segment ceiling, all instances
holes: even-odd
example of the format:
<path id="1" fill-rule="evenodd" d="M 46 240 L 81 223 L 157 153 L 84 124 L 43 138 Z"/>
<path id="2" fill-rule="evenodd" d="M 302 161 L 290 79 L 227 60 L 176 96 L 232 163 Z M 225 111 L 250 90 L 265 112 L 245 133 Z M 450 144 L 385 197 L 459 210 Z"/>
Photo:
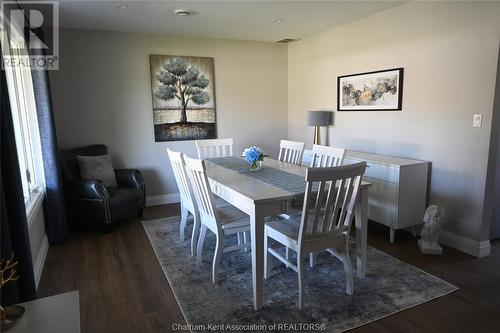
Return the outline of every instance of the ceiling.
<path id="1" fill-rule="evenodd" d="M 229 39 L 272 42 L 287 38 L 302 38 L 376 13 L 400 5 L 403 1 L 244 1 L 166 1 L 148 1 L 144 0 L 126 1 L 106 1 L 60 0 L 60 26 L 67 28 L 161 34 L 172 36 Z M 173 11 L 178 8 L 191 9 L 195 14 L 185 17 L 176 16 Z M 274 23 L 272 19 L 282 19 L 281 23 Z"/>

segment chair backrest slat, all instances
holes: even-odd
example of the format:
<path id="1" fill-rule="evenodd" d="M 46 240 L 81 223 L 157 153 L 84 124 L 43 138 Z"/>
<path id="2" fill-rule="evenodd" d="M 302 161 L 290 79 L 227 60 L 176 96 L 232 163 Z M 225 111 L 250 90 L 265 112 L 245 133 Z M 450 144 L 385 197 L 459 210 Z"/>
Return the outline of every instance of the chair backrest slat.
<path id="1" fill-rule="evenodd" d="M 338 222 L 334 227 L 337 229 L 341 228 L 344 225 L 343 222 L 346 216 L 348 209 L 348 205 L 352 188 L 351 184 L 352 178 L 348 178 L 345 182 L 345 185 L 343 189 L 342 200 L 343 200 L 342 205 L 340 209 L 340 215 L 338 221 Z"/>
<path id="2" fill-rule="evenodd" d="M 233 156 L 233 138 L 227 138 L 225 139 L 196 140 L 195 144 L 197 149 L 198 158 L 202 159 L 205 158 L 212 158 Z"/>
<path id="3" fill-rule="evenodd" d="M 304 214 L 304 212 L 309 212 L 309 202 L 308 198 L 312 195 L 312 188 L 313 184 L 311 182 L 307 182 L 306 186 L 304 203 L 303 204 L 303 213 L 301 217 L 301 227 L 299 235 L 299 239 L 301 236 L 302 228 L 303 226 L 308 224 L 309 215 L 308 213 Z"/>
<path id="4" fill-rule="evenodd" d="M 280 149 L 279 153 L 278 160 L 298 165 L 302 164 L 302 157 L 304 149 L 305 144 L 303 142 L 299 142 L 286 140 L 280 140 Z"/>
<path id="5" fill-rule="evenodd" d="M 312 226 L 313 233 L 316 233 L 320 227 L 324 224 L 322 219 L 320 219 L 321 211 L 321 206 L 324 199 L 326 182 L 325 181 L 321 181 L 318 188 L 314 210 L 313 228 Z"/>
<path id="6" fill-rule="evenodd" d="M 324 209 L 323 220 L 324 221 L 322 225 L 321 233 L 323 233 L 331 229 L 331 224 L 334 219 L 330 217 L 332 215 L 334 210 L 332 209 L 334 204 L 334 200 L 330 199 L 335 195 L 335 191 L 336 187 L 329 184 L 328 192 L 327 195 L 326 200 L 326 204 Z"/>
<path id="7" fill-rule="evenodd" d="M 335 185 L 336 187 L 334 191 L 336 192 L 336 196 L 334 200 L 333 211 L 332 211 L 335 215 L 339 214 L 339 210 L 340 206 L 339 205 L 342 197 L 342 193 L 344 189 L 345 185 L 343 179 L 337 181 Z M 335 221 L 330 222 L 330 228 L 334 227 Z"/>
<path id="8" fill-rule="evenodd" d="M 174 175 L 179 191 L 181 202 L 189 210 L 193 210 L 196 208 L 196 204 L 185 168 L 184 161 L 182 153 L 167 149 L 167 153 L 171 164 Z"/>
<path id="9" fill-rule="evenodd" d="M 345 166 L 329 167 L 308 168 L 306 176 L 307 183 L 299 234 L 299 242 L 307 241 L 309 239 L 317 239 L 323 237 L 329 237 L 334 233 L 348 232 L 352 223 L 354 206 L 358 197 L 363 175 L 366 169 L 366 162 L 359 163 Z"/>
<path id="10" fill-rule="evenodd" d="M 208 178 L 206 174 L 206 169 L 204 161 L 200 159 L 195 159 L 184 156 L 186 172 L 190 181 L 195 200 L 197 204 L 202 222 L 203 223 L 216 233 L 222 231 L 222 225 L 219 218 L 218 211 L 216 207 Z"/>
<path id="11" fill-rule="evenodd" d="M 313 154 L 313 158 L 311 162 L 311 167 L 331 167 L 338 166 L 342 165 L 343 160 L 345 156 L 345 149 L 337 148 L 314 144 L 312 150 Z"/>

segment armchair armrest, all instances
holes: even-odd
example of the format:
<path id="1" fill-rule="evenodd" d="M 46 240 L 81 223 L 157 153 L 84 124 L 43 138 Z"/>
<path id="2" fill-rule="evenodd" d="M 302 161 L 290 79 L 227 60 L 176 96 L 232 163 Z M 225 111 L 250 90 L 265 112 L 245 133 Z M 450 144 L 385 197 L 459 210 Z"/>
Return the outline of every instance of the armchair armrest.
<path id="1" fill-rule="evenodd" d="M 139 170 L 135 169 L 115 169 L 116 178 L 118 186 L 130 187 L 133 188 L 142 189 L 144 186 L 144 181 L 141 174 Z"/>
<path id="2" fill-rule="evenodd" d="M 135 188 L 141 190 L 142 194 L 143 206 L 146 202 L 146 197 L 145 184 L 144 180 L 140 171 L 136 169 L 115 169 L 116 178 L 118 186 L 121 186 Z"/>
<path id="3" fill-rule="evenodd" d="M 109 200 L 109 194 L 105 186 L 102 181 L 98 180 L 77 180 L 72 183 L 72 188 L 74 197 L 81 199 L 102 200 Z"/>

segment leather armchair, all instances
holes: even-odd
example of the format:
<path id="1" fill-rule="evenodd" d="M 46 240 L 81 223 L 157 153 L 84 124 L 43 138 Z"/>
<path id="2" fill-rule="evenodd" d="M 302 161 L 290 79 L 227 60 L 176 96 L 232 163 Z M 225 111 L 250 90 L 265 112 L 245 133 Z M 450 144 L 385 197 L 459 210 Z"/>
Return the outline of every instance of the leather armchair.
<path id="1" fill-rule="evenodd" d="M 117 187 L 106 187 L 103 182 L 97 179 L 93 180 L 81 180 L 80 173 L 76 155 L 89 156 L 103 155 L 107 153 L 107 148 L 103 145 L 95 145 L 79 148 L 61 151 L 61 158 L 62 172 L 64 179 L 65 194 L 68 207 L 68 214 L 74 220 L 82 220 L 96 222 L 104 225 L 108 225 L 113 222 L 128 217 L 133 214 L 142 217 L 142 212 L 145 205 L 145 185 L 140 171 L 135 169 L 115 169 L 117 183 Z"/>

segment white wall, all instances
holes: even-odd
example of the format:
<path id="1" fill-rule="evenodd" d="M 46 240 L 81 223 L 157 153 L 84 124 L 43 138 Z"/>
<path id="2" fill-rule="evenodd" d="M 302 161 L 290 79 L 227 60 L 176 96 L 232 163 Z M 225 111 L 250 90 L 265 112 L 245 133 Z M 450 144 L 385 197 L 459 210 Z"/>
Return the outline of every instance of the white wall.
<path id="1" fill-rule="evenodd" d="M 497 75 L 495 92 L 494 107 L 492 122 L 492 128 L 490 142 L 490 151 L 488 165 L 485 205 L 484 204 L 485 213 L 483 217 L 483 221 L 491 220 L 491 224 L 489 230 L 486 224 L 484 229 L 488 232 L 489 231 L 490 239 L 495 239 L 500 238 L 500 56 L 499 56 L 497 68 Z"/>
<path id="2" fill-rule="evenodd" d="M 239 153 L 245 145 L 259 145 L 272 154 L 277 154 L 279 140 L 287 136 L 287 48 L 282 44 L 200 39 L 171 38 L 162 36 L 95 31 L 62 30 L 60 38 L 60 70 L 51 72 L 52 93 L 59 145 L 62 149 L 97 143 L 106 144 L 113 156 L 118 167 L 139 168 L 143 173 L 147 186 L 147 193 L 154 202 L 161 202 L 177 191 L 166 155 L 167 147 L 195 155 L 194 142 L 155 143 L 154 138 L 149 63 L 149 54 L 201 56 L 213 57 L 215 65 L 215 85 L 218 138 L 235 137 L 235 153 Z"/>
<path id="3" fill-rule="evenodd" d="M 437 204 L 444 210 L 445 229 L 476 243 L 489 238 L 482 230 L 483 204 L 490 134 L 500 31 L 500 3 L 440 2 L 412 2 L 322 33 L 289 45 L 288 74 L 289 138 L 312 143 L 312 129 L 306 127 L 306 111 L 313 109 L 336 109 L 336 79 L 338 75 L 351 74 L 404 66 L 403 112 L 336 112 L 334 122 L 329 133 L 329 144 L 369 152 L 428 160 L 433 163 L 430 202 Z M 483 128 L 472 128 L 473 113 L 483 113 Z"/>

